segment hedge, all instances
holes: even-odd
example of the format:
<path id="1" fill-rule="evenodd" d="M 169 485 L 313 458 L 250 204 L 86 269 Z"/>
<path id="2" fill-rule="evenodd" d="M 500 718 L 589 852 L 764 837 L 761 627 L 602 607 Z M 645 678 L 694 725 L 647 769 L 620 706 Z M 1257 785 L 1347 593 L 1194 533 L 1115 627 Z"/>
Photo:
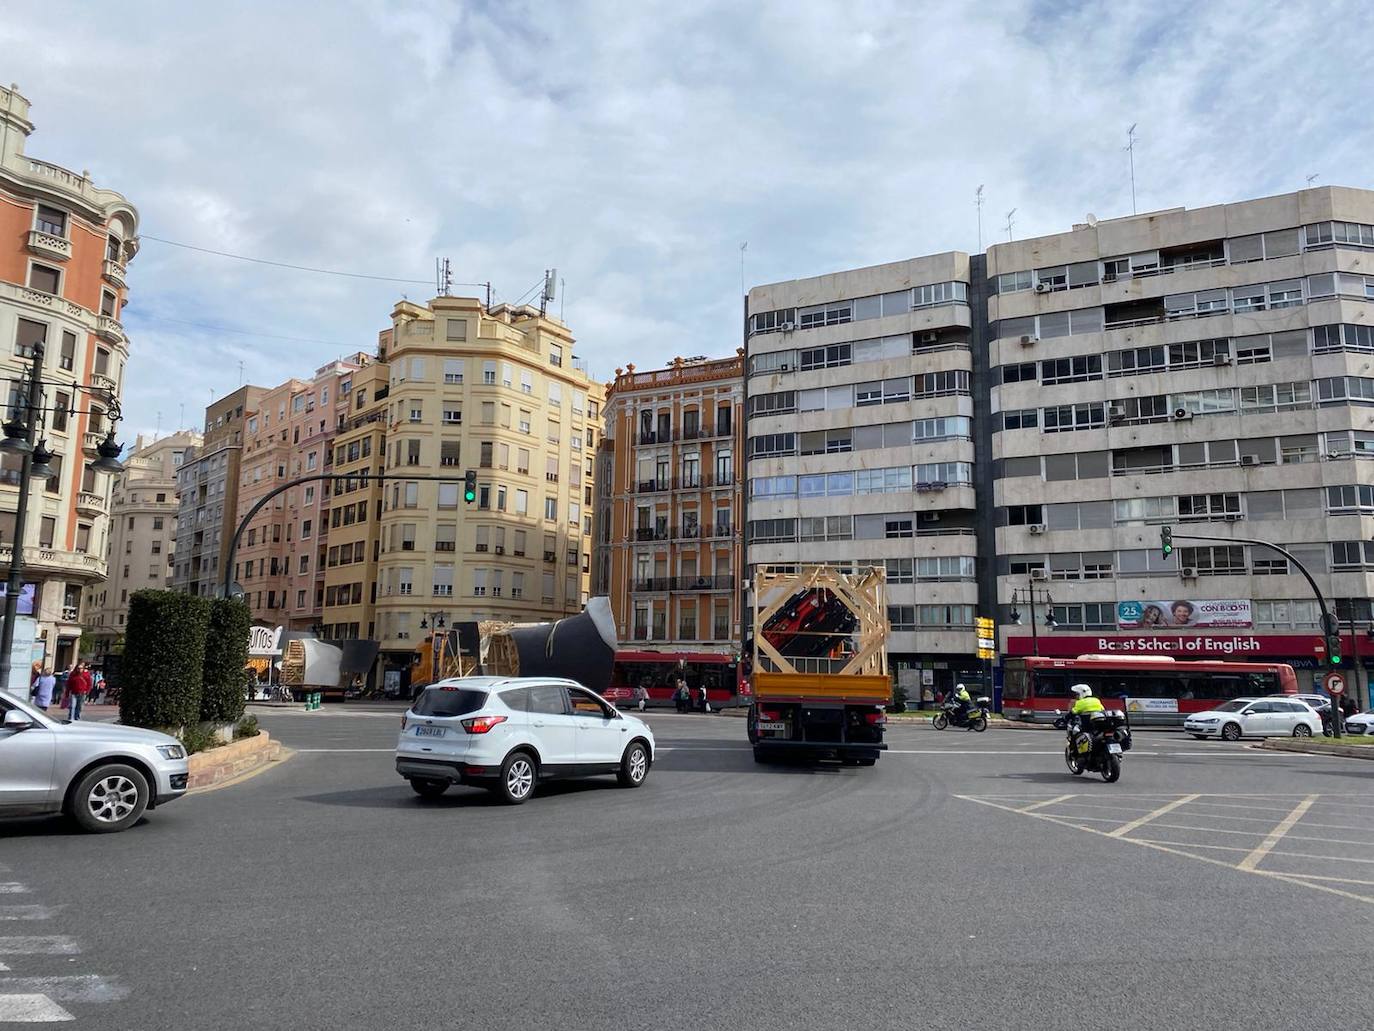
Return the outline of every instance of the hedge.
<path id="1" fill-rule="evenodd" d="M 181 728 L 199 721 L 204 667 L 206 635 L 210 608 L 206 599 L 178 592 L 159 590 L 141 590 L 131 596 L 121 669 L 120 721 L 127 725 L 151 728 Z"/>
<path id="2" fill-rule="evenodd" d="M 245 669 L 248 663 L 248 647 L 251 628 L 251 610 L 243 600 L 218 598 L 211 601 L 205 642 L 203 686 L 200 701 L 200 720 L 218 723 L 235 723 L 243 716 L 246 704 Z"/>

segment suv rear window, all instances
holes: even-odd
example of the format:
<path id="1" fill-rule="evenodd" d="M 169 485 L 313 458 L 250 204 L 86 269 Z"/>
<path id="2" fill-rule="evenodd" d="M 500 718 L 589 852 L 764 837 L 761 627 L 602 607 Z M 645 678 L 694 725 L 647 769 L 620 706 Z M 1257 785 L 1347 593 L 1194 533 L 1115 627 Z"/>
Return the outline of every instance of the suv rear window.
<path id="1" fill-rule="evenodd" d="M 486 703 L 487 691 L 468 688 L 442 687 L 430 687 L 425 690 L 413 705 L 412 710 L 417 716 L 452 717 L 465 715 L 478 710 Z"/>

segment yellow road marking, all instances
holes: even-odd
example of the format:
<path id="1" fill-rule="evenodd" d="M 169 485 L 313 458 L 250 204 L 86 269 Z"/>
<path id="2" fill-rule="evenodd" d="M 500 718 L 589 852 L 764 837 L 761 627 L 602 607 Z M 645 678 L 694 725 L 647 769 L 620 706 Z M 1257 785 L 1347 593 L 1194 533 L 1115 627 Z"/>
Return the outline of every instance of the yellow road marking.
<path id="1" fill-rule="evenodd" d="M 1109 832 L 1108 837 L 1121 837 L 1153 820 L 1195 800 L 1200 796 L 1196 794 L 1191 794 L 1177 799 L 1158 808 Z"/>
<path id="2" fill-rule="evenodd" d="M 1238 868 L 1247 871 L 1253 871 L 1268 853 L 1276 847 L 1287 832 L 1293 827 L 1318 799 L 1319 795 L 1309 795 L 1294 808 L 1270 833 L 1265 840 L 1238 864 Z"/>

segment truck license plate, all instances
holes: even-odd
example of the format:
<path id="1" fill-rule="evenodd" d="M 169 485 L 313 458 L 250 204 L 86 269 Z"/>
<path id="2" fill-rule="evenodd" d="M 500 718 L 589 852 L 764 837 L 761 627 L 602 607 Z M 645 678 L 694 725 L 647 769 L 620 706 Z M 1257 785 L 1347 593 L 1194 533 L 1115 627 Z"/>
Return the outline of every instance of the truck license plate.
<path id="1" fill-rule="evenodd" d="M 787 729 L 785 722 L 760 722 L 757 729 L 762 732 L 783 732 Z"/>
<path id="2" fill-rule="evenodd" d="M 427 736 L 432 737 L 444 737 L 446 734 L 446 728 L 441 727 L 419 726 L 416 729 L 416 736 L 419 737 Z"/>

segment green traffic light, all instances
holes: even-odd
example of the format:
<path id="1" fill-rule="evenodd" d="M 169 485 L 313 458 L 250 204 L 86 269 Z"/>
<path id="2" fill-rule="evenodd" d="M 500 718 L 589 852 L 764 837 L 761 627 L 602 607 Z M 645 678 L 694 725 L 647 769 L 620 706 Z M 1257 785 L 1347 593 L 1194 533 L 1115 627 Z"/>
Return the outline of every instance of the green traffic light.
<path id="1" fill-rule="evenodd" d="M 476 497 L 475 492 L 469 491 L 465 491 L 465 502 L 471 503 L 475 501 Z"/>

